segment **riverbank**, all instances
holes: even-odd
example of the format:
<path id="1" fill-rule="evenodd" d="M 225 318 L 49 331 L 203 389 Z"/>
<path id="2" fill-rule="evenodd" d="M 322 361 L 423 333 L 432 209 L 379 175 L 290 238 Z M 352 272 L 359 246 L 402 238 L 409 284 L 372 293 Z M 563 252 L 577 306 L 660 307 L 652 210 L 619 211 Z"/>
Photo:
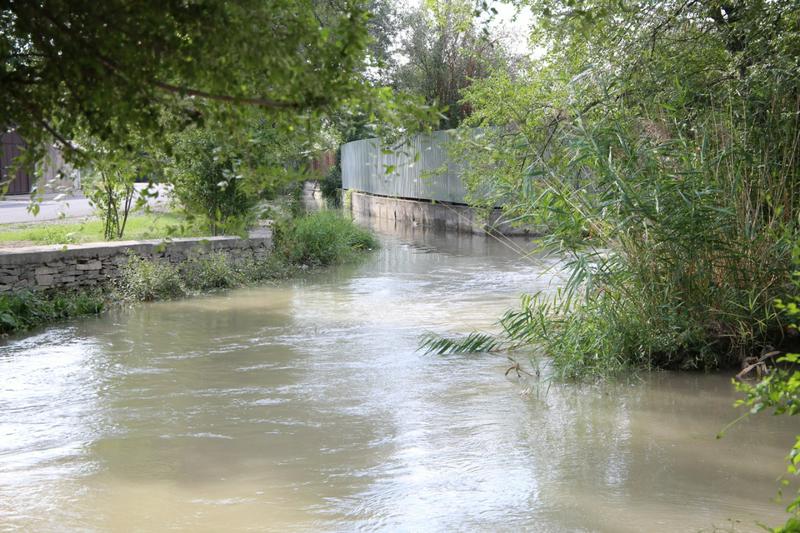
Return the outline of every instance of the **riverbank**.
<path id="1" fill-rule="evenodd" d="M 373 236 L 337 213 L 322 211 L 275 224 L 274 236 L 268 232 L 245 239 L 234 237 L 213 237 L 164 241 L 137 241 L 98 243 L 60 247 L 36 247 L 0 251 L 0 335 L 26 330 L 55 320 L 97 313 L 119 301 L 150 301 L 194 295 L 217 289 L 229 288 L 289 277 L 300 272 L 345 262 L 378 246 Z M 79 306 L 68 302 L 85 302 Z"/>

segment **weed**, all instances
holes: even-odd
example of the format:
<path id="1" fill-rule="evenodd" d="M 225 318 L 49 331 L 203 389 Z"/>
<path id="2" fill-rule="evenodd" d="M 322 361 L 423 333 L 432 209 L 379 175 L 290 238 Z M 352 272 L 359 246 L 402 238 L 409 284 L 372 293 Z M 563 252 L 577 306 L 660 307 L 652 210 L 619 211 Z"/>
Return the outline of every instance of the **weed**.
<path id="1" fill-rule="evenodd" d="M 104 300 L 100 292 L 50 293 L 38 293 L 26 291 L 8 295 L 0 295 L 0 334 L 8 334 L 21 331 L 25 331 L 50 322 L 80 316 L 98 314 L 104 309 Z"/>
<path id="2" fill-rule="evenodd" d="M 377 248 L 379 243 L 370 232 L 355 225 L 352 221 L 333 211 L 321 211 L 276 224 L 274 236 L 276 253 L 286 259 L 286 263 L 311 267 L 327 266 L 342 263 L 353 259 L 361 252 Z"/>
<path id="3" fill-rule="evenodd" d="M 178 267 L 163 261 L 145 259 L 130 253 L 128 260 L 120 269 L 120 277 L 115 281 L 116 289 L 124 299 L 139 301 L 151 301 L 178 297 L 186 295 L 187 291 Z"/>
<path id="4" fill-rule="evenodd" d="M 180 273 L 186 288 L 193 291 L 205 291 L 222 288 L 229 288 L 241 285 L 244 281 L 240 271 L 235 268 L 229 254 L 222 252 L 215 252 L 195 258 L 189 259 L 180 266 Z"/>

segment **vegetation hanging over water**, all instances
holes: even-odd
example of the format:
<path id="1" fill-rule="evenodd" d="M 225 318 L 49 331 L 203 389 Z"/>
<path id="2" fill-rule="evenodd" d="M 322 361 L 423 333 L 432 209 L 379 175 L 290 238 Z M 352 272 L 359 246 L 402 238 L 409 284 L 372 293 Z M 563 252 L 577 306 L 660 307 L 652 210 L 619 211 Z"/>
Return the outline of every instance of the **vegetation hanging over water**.
<path id="1" fill-rule="evenodd" d="M 783 415 L 794 416 L 800 414 L 800 370 L 796 370 L 800 364 L 800 353 L 781 353 L 773 351 L 757 359 L 753 358 L 737 378 L 755 369 L 759 378 L 766 373 L 765 377 L 754 383 L 746 381 L 735 381 L 735 388 L 745 396 L 736 402 L 736 406 L 749 409 L 746 413 L 730 425 L 735 424 L 749 416 L 771 411 L 773 415 Z M 800 272 L 794 272 L 793 289 L 788 298 L 776 300 L 776 306 L 782 313 L 788 323 L 788 329 L 795 337 L 798 333 L 798 324 L 797 320 L 800 315 Z M 779 527 L 768 529 L 774 533 L 791 533 L 800 531 L 800 490 L 798 490 L 785 508 L 790 515 L 785 524 Z M 800 473 L 800 435 L 798 435 L 786 459 L 788 464 L 786 471 L 788 477 L 781 479 L 781 487 L 778 496 L 781 500 L 783 490 L 790 485 L 790 478 L 797 478 Z M 798 262 L 799 250 L 795 250 L 795 266 Z M 717 435 L 719 439 L 725 434 L 724 430 Z"/>
<path id="2" fill-rule="evenodd" d="M 515 77 L 502 73 L 475 83 L 465 94 L 473 110 L 455 151 L 466 163 L 473 200 L 482 205 L 504 204 L 508 218 L 523 223 L 546 224 L 550 231 L 543 243 L 565 258 L 569 281 L 559 294 L 524 297 L 521 308 L 502 317 L 502 345 L 535 344 L 551 357 L 560 377 L 571 378 L 612 374 L 631 367 L 714 368 L 734 365 L 783 344 L 785 327 L 774 300 L 787 291 L 791 278 L 791 250 L 797 239 L 800 132 L 800 4 L 795 1 L 765 2 L 672 1 L 631 5 L 618 2 L 530 2 L 540 22 L 536 32 L 549 53 L 529 70 Z M 429 345 L 439 351 L 476 349 L 474 339 Z"/>
<path id="3" fill-rule="evenodd" d="M 105 298 L 97 291 L 81 291 L 79 292 L 49 293 L 19 292 L 14 294 L 0 295 L 0 336 L 15 332 L 26 331 L 50 322 L 100 313 L 105 307 Z"/>
<path id="4" fill-rule="evenodd" d="M 120 277 L 108 286 L 92 291 L 78 291 L 22 292 L 0 296 L 0 336 L 26 331 L 53 322 L 86 315 L 98 314 L 109 307 L 111 302 L 152 301 L 182 297 L 214 290 L 231 288 L 273 280 L 284 279 L 308 270 L 352 261 L 379 247 L 379 243 L 372 233 L 358 226 L 337 212 L 322 211 L 282 221 L 275 231 L 273 253 L 265 260 L 239 260 L 224 252 L 211 253 L 192 258 L 178 265 L 162 261 L 142 258 L 132 253 L 120 272 Z"/>
<path id="5" fill-rule="evenodd" d="M 174 298 L 199 293 L 289 277 L 312 268 L 329 266 L 355 260 L 364 253 L 379 248 L 377 240 L 370 232 L 356 225 L 349 219 L 334 211 L 321 211 L 294 218 L 288 218 L 275 224 L 273 252 L 265 261 L 246 260 L 240 261 L 225 252 L 214 253 L 190 259 L 179 265 L 132 256 L 121 270 L 120 278 L 115 282 L 115 289 L 124 300 L 135 301 L 150 301 Z"/>

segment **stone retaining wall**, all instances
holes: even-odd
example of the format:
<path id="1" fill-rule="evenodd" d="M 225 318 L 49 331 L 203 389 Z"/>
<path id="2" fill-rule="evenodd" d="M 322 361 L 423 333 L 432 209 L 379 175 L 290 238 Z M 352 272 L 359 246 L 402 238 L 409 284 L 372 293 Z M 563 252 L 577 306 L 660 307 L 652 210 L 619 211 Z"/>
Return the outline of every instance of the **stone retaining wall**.
<path id="1" fill-rule="evenodd" d="M 0 250 L 0 293 L 27 290 L 43 290 L 57 288 L 80 288 L 91 287 L 116 278 L 122 265 L 127 262 L 129 254 L 133 253 L 141 257 L 160 260 L 176 264 L 191 258 L 218 251 L 230 254 L 234 260 L 263 260 L 270 254 L 272 243 L 269 235 L 246 239 L 231 237 L 185 238 L 169 240 L 125 241 L 63 246 L 40 246 Z"/>

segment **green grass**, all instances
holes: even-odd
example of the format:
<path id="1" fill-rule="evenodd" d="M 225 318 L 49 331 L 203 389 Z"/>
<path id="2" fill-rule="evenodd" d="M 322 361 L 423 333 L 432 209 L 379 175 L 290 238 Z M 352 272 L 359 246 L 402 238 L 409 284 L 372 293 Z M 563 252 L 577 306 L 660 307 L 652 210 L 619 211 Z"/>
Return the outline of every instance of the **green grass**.
<path id="1" fill-rule="evenodd" d="M 378 248 L 379 244 L 372 234 L 336 212 L 324 211 L 282 221 L 276 225 L 274 234 L 275 248 L 268 258 L 259 261 L 255 260 L 237 261 L 228 254 L 221 252 L 187 260 L 179 265 L 173 265 L 159 261 L 131 256 L 114 285 L 119 300 L 136 301 L 153 301 L 181 297 L 217 289 L 233 288 L 248 284 L 287 278 L 313 268 L 324 267 L 354 260 L 371 250 Z"/>
<path id="2" fill-rule="evenodd" d="M 349 219 L 334 211 L 320 211 L 276 224 L 274 233 L 275 253 L 284 256 L 289 263 L 313 267 L 326 266 L 343 263 L 356 258 L 363 252 L 379 248 L 379 244 L 373 234 L 355 224 Z"/>
<path id="3" fill-rule="evenodd" d="M 103 241 L 103 222 L 98 219 L 89 219 L 78 222 L 46 221 L 38 222 L 0 225 L 0 246 L 4 243 L 22 242 L 40 245 L 49 244 L 70 244 Z M 197 226 L 189 223 L 179 215 L 162 213 L 131 216 L 128 220 L 123 240 L 155 239 L 169 237 L 186 237 L 203 236 L 204 234 Z"/>

